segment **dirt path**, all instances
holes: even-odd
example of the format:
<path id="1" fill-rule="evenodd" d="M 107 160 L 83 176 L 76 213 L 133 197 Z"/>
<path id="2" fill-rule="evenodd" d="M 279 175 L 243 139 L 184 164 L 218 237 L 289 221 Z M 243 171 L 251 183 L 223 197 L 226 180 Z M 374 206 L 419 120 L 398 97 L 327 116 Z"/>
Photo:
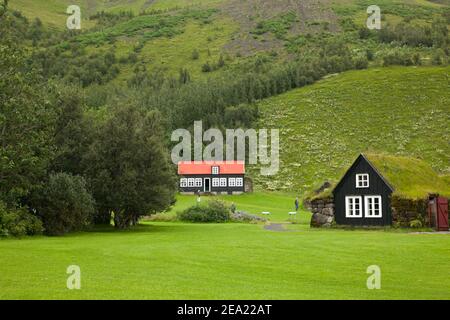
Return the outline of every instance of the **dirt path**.
<path id="1" fill-rule="evenodd" d="M 285 224 L 277 223 L 270 223 L 269 225 L 265 225 L 264 228 L 266 230 L 278 232 L 283 232 L 292 231 L 285 228 Z"/>

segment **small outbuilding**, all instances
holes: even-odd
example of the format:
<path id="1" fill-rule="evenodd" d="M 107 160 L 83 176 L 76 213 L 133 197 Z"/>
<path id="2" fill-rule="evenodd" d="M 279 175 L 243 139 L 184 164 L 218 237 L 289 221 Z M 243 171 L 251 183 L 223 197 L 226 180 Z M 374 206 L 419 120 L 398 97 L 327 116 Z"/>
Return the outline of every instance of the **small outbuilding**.
<path id="1" fill-rule="evenodd" d="M 244 161 L 187 161 L 178 163 L 178 171 L 180 192 L 186 194 L 201 193 L 222 194 L 239 194 L 245 192 L 244 180 L 245 182 L 245 165 Z"/>

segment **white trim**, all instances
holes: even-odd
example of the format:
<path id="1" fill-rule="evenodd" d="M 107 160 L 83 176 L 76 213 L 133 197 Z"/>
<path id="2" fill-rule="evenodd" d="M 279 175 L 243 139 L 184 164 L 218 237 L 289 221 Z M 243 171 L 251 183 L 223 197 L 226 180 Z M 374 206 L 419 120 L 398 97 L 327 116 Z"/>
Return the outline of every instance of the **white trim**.
<path id="1" fill-rule="evenodd" d="M 227 187 L 227 178 L 220 178 L 220 187 Z"/>
<path id="2" fill-rule="evenodd" d="M 203 179 L 201 178 L 196 178 L 195 181 L 195 187 L 202 187 L 202 185 Z"/>
<path id="3" fill-rule="evenodd" d="M 220 186 L 220 182 L 219 178 L 212 178 L 212 187 L 218 187 Z"/>
<path id="4" fill-rule="evenodd" d="M 360 196 L 346 196 L 345 199 L 345 212 L 346 218 L 361 218 L 363 217 L 362 210 L 363 210 L 362 205 L 362 197 Z M 358 208 L 356 208 L 356 205 L 358 205 Z"/>
<path id="5" fill-rule="evenodd" d="M 188 187 L 195 187 L 195 179 L 193 178 L 188 178 Z"/>
<path id="6" fill-rule="evenodd" d="M 184 188 L 188 186 L 188 180 L 185 178 L 181 178 L 180 181 L 180 187 Z"/>
<path id="7" fill-rule="evenodd" d="M 374 196 L 365 196 L 364 199 L 365 218 L 382 218 L 383 215 L 382 210 L 382 198 L 379 194 Z M 378 205 L 378 208 L 375 208 L 376 205 Z M 377 201 L 378 199 L 378 203 L 374 203 Z M 370 214 L 373 212 L 375 214 Z"/>
<path id="8" fill-rule="evenodd" d="M 235 187 L 236 185 L 236 178 L 228 178 L 228 186 L 231 187 Z"/>
<path id="9" fill-rule="evenodd" d="M 243 178 L 239 177 L 241 178 L 236 178 L 236 187 L 242 187 L 243 185 Z"/>
<path id="10" fill-rule="evenodd" d="M 361 174 L 356 174 L 356 188 L 369 188 L 369 175 L 368 173 L 365 173 Z"/>
<path id="11" fill-rule="evenodd" d="M 218 175 L 220 173 L 219 168 L 219 166 L 212 166 L 211 169 L 211 174 L 214 175 Z"/>

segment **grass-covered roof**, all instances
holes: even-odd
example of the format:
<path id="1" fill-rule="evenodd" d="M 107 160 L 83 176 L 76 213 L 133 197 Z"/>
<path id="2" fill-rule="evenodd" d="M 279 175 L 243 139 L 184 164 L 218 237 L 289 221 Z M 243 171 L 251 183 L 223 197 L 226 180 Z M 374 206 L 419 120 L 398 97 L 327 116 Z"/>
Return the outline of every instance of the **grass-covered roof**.
<path id="1" fill-rule="evenodd" d="M 390 186 L 394 188 L 394 194 L 401 197 L 414 199 L 427 197 L 430 194 L 438 194 L 442 196 L 450 197 L 450 176 L 441 176 L 436 173 L 428 163 L 420 159 L 402 156 L 396 156 L 384 154 L 367 153 L 363 155 L 383 177 Z M 339 180 L 331 183 L 331 186 L 322 190 L 309 193 L 306 197 L 312 200 L 317 199 L 321 199 L 330 197 L 334 188 Z"/>
<path id="2" fill-rule="evenodd" d="M 450 196 L 450 185 L 447 177 L 439 176 L 432 168 L 429 164 L 422 160 L 414 158 L 401 156 L 396 156 L 381 154 L 375 154 L 369 153 L 364 155 L 395 190 L 393 194 L 409 198 L 421 198 L 425 197 L 429 194 L 437 193 L 444 196 Z"/>

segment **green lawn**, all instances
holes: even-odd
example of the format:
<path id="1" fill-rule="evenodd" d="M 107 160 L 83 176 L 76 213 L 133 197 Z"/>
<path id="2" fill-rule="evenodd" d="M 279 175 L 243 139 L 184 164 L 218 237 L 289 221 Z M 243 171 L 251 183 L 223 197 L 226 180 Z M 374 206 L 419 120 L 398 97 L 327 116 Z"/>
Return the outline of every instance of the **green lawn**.
<path id="1" fill-rule="evenodd" d="M 59 237 L 46 237 L 0 240 L 0 299 L 36 299 L 236 299 L 375 299 L 450 298 L 450 249 L 450 235 L 411 234 L 403 232 L 381 231 L 309 230 L 306 215 L 301 224 L 293 225 L 288 232 L 265 231 L 263 224 L 195 224 L 172 222 L 147 222 L 130 231 L 116 232 L 107 228 Z M 227 198 L 240 208 L 255 212 L 269 207 L 283 221 L 285 211 L 290 209 L 292 197 L 274 194 L 256 194 Z M 81 290 L 66 290 L 66 268 L 73 263 L 81 267 Z M 367 290 L 366 285 L 368 265 L 380 265 L 382 275 L 381 290 Z M 180 197 L 177 207 L 182 208 L 196 202 L 194 197 Z"/>

